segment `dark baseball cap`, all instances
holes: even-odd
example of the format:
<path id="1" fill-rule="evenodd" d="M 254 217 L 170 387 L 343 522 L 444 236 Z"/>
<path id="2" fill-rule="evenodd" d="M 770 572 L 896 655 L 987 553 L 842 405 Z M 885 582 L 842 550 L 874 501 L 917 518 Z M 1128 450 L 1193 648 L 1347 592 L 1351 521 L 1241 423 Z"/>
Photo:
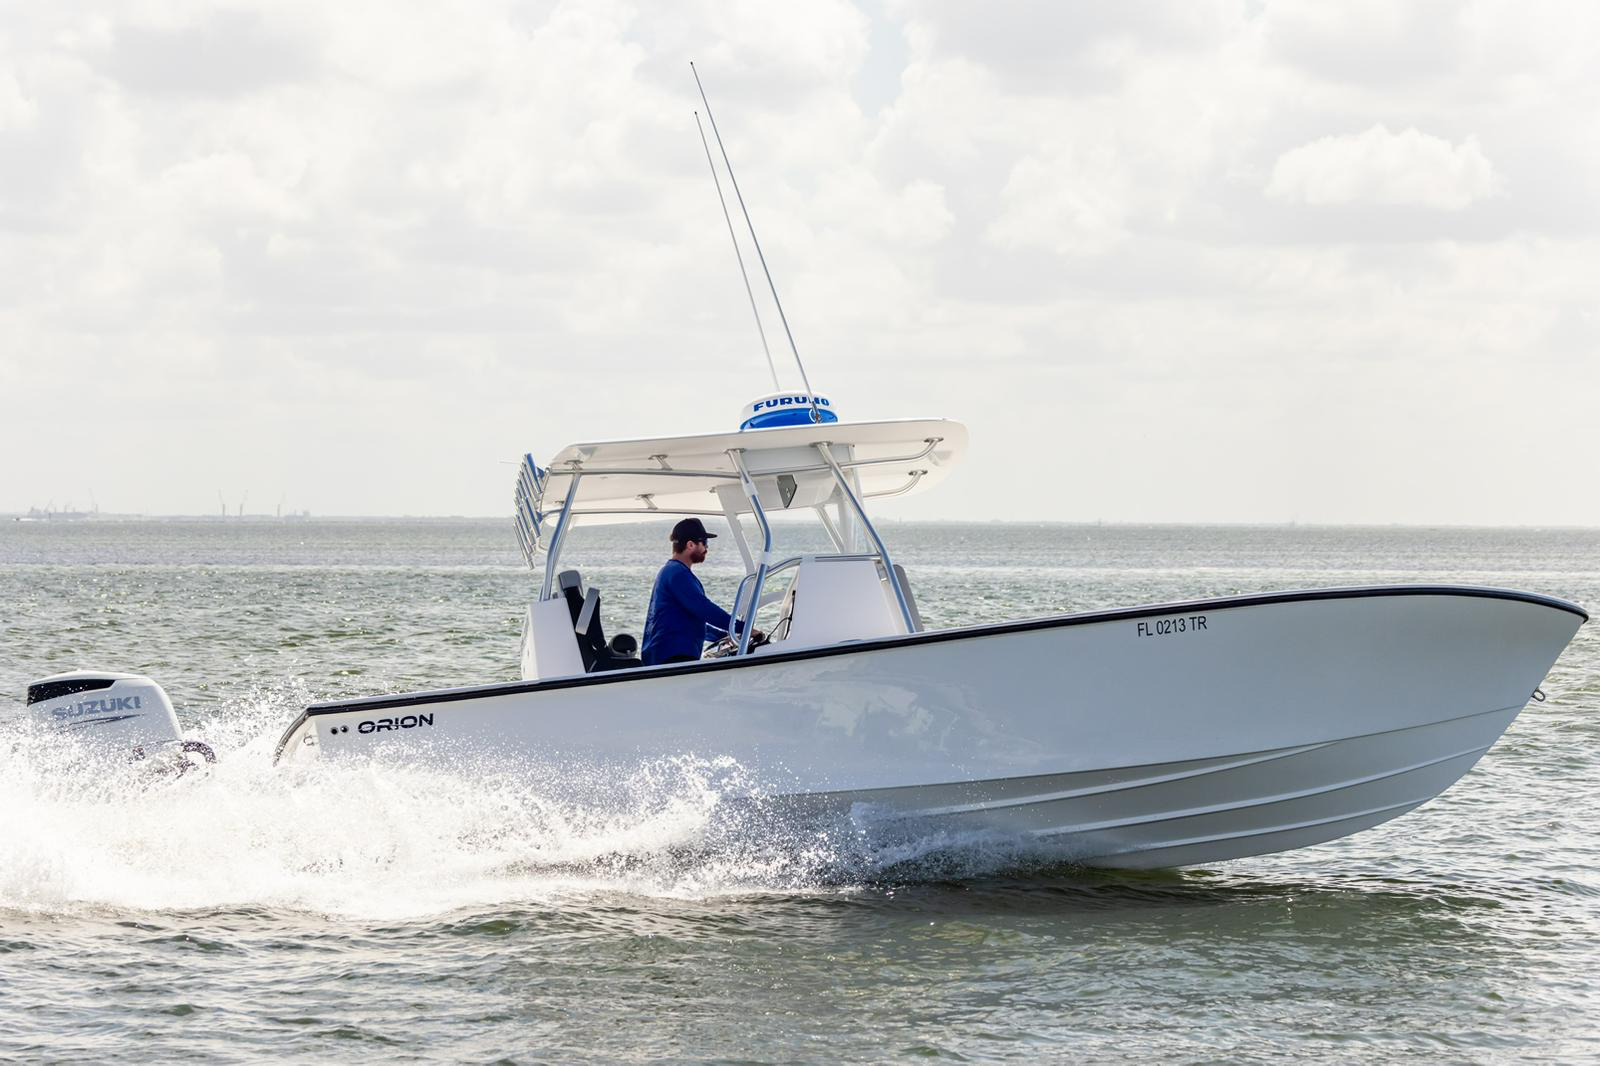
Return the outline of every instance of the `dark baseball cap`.
<path id="1" fill-rule="evenodd" d="M 671 539 L 676 542 L 698 541 L 703 542 L 714 538 L 718 535 L 708 532 L 700 518 L 692 517 L 679 521 L 673 528 L 671 532 Z"/>

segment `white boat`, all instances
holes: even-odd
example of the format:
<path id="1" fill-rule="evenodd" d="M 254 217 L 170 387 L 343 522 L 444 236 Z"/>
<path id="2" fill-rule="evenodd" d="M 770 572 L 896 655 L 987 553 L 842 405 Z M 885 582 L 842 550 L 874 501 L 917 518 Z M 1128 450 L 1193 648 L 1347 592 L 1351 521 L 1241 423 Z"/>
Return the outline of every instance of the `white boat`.
<path id="1" fill-rule="evenodd" d="M 735 760 L 751 790 L 806 818 L 858 817 L 928 835 L 973 831 L 1047 842 L 1055 855 L 1105 867 L 1167 867 L 1229 859 L 1325 842 L 1392 819 L 1435 797 L 1473 766 L 1511 724 L 1587 616 L 1580 606 L 1547 596 L 1491 588 L 1413 585 L 1279 592 L 927 630 L 909 580 L 870 520 L 869 501 L 933 488 L 965 451 L 966 428 L 946 419 L 847 423 L 811 388 L 785 317 L 782 321 L 805 391 L 764 396 L 744 412 L 737 432 L 572 444 L 542 468 L 525 456 L 516 485 L 516 529 L 528 564 L 543 577 L 525 618 L 519 682 L 318 703 L 301 713 L 278 742 L 278 761 L 371 756 L 505 762 L 593 781 L 636 764 L 684 754 Z M 740 632 L 695 662 L 643 667 L 631 636 L 605 641 L 600 591 L 558 565 L 568 538 L 584 523 L 721 514 L 746 571 L 730 609 Z M 39 724 L 136 758 L 212 758 L 202 743 L 183 740 L 164 692 L 144 676 L 85 670 L 30 685 L 27 706 Z M 781 554 L 768 512 L 809 514 L 825 531 L 831 552 Z M 783 310 L 740 193 L 740 207 L 781 319 Z"/>
<path id="2" fill-rule="evenodd" d="M 1324 589 L 1143 606 L 938 630 L 923 627 L 911 582 L 869 519 L 869 500 L 931 489 L 965 450 L 965 427 L 943 419 L 852 423 L 836 421 L 826 401 L 806 395 L 758 400 L 740 432 L 569 445 L 544 468 L 525 457 L 517 486 L 517 530 L 528 562 L 543 578 L 525 617 L 521 682 L 313 704 L 283 734 L 277 756 L 288 761 L 367 754 L 513 757 L 561 767 L 578 776 L 681 752 L 735 759 L 756 789 L 810 816 L 852 813 L 930 833 L 975 830 L 1049 842 L 1062 856 L 1100 867 L 1169 867 L 1236 858 L 1325 842 L 1392 819 L 1432 799 L 1470 769 L 1512 723 L 1587 616 L 1580 606 L 1547 596 L 1492 588 L 1424 585 Z M 626 639 L 605 642 L 601 592 L 559 566 L 564 546 L 585 523 L 721 513 L 746 569 L 730 613 L 756 622 L 698 662 L 642 667 Z M 784 556 L 769 514 L 806 512 L 823 526 L 833 551 Z M 751 647 L 753 627 L 772 637 Z"/>

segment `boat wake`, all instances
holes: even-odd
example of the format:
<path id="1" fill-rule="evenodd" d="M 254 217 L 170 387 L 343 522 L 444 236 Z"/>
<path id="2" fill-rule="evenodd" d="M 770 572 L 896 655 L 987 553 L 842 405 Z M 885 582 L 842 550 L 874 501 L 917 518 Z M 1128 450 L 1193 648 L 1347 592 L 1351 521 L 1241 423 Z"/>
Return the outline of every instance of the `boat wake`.
<path id="1" fill-rule="evenodd" d="M 281 908 L 343 916 L 401 919 L 598 892 L 677 897 L 848 890 L 864 885 L 978 877 L 1060 862 L 1062 856 L 1002 835 L 926 830 L 861 805 L 822 816 L 764 797 L 733 759 L 685 753 L 601 770 L 482 757 L 472 762 L 377 758 L 368 764 L 327 760 L 299 767 L 273 766 L 272 749 L 286 711 L 305 702 L 305 692 L 289 687 L 250 694 L 190 730 L 219 752 L 217 765 L 178 777 L 149 775 L 134 765 L 93 765 L 43 730 L 9 730 L 9 772 L 0 778 L 0 807 L 8 811 L 11 829 L 0 837 L 0 910 L 50 914 L 98 907 L 114 911 Z"/>

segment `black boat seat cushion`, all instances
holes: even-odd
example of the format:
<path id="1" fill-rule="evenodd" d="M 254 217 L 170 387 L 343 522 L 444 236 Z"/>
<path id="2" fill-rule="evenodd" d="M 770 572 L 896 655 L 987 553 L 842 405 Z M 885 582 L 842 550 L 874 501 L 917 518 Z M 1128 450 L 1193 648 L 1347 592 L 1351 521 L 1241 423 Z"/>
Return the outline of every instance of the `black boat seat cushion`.
<path id="1" fill-rule="evenodd" d="M 609 643 L 605 639 L 601 618 L 599 590 L 591 588 L 585 592 L 579 570 L 566 570 L 558 575 L 557 583 L 566 602 L 574 625 L 574 630 L 585 671 L 598 672 L 641 666 L 643 661 L 636 657 L 637 641 L 629 634 L 620 634 Z"/>

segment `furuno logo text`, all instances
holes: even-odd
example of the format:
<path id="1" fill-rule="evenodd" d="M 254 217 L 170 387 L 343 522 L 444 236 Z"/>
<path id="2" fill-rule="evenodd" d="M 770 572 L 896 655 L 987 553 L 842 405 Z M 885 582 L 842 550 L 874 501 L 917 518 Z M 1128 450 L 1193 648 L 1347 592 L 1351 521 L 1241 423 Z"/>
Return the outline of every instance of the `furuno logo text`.
<path id="1" fill-rule="evenodd" d="M 751 412 L 755 413 L 764 409 L 777 408 L 785 406 L 808 406 L 814 401 L 817 405 L 825 407 L 831 406 L 828 399 L 818 396 L 809 398 L 803 394 L 798 395 L 776 397 L 759 401 L 752 404 Z"/>

